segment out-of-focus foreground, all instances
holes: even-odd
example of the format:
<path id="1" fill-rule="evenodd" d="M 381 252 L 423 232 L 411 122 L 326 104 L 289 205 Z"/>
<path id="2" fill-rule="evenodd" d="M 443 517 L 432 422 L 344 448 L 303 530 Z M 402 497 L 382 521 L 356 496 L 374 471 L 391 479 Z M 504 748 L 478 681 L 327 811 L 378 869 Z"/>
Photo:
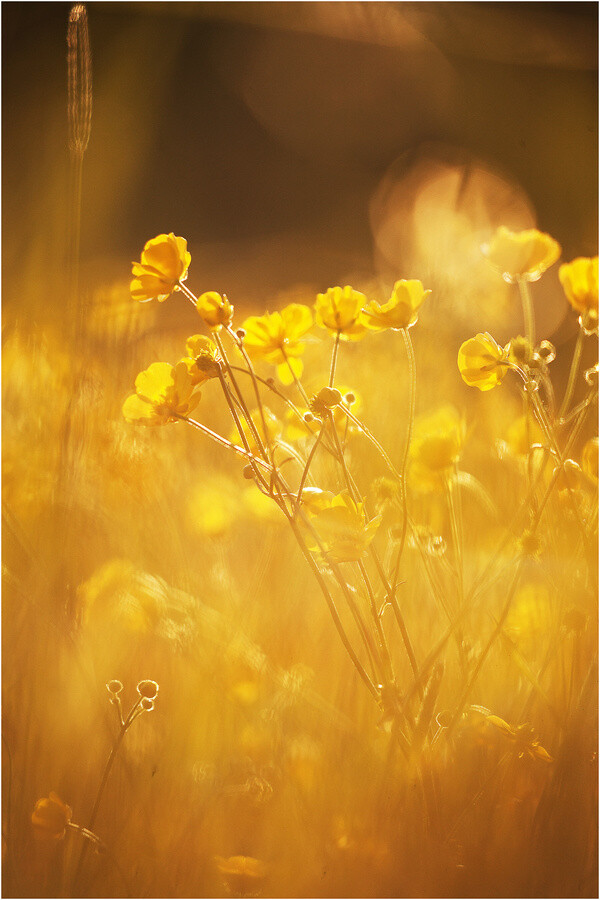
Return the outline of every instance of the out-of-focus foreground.
<path id="1" fill-rule="evenodd" d="M 69 7 L 58 4 L 3 5 L 4 41 L 21 41 L 5 63 L 3 402 L 3 892 L 5 896 L 595 896 L 597 889 L 598 304 L 595 57 L 588 40 L 595 4 L 422 4 L 92 4 L 89 11 L 94 68 L 94 94 L 86 83 L 85 12 L 72 13 L 70 130 L 64 92 L 43 88 L 34 57 L 54 59 L 53 24 L 63 22 L 56 66 L 64 64 Z M 86 146 L 90 97 L 94 102 L 91 142 Z"/>

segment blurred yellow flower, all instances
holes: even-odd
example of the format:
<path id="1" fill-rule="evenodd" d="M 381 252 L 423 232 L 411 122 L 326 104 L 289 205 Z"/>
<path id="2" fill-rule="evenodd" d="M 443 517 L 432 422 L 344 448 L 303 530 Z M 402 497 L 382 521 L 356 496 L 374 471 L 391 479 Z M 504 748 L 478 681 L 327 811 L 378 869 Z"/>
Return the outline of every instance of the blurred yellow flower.
<path id="1" fill-rule="evenodd" d="M 160 425 L 177 421 L 179 416 L 186 416 L 197 404 L 200 398 L 200 393 L 193 393 L 194 382 L 184 361 L 174 366 L 161 362 L 156 362 L 137 376 L 135 383 L 136 393 L 128 397 L 123 404 L 123 414 L 126 420 L 133 423 L 147 425 Z"/>
<path id="2" fill-rule="evenodd" d="M 558 275 L 568 301 L 577 312 L 582 313 L 590 311 L 598 313 L 599 297 L 599 281 L 598 256 L 594 258 L 586 258 L 580 257 L 560 266 Z"/>
<path id="3" fill-rule="evenodd" d="M 242 327 L 245 332 L 244 346 L 251 358 L 260 359 L 277 366 L 278 377 L 285 384 L 290 384 L 294 380 L 286 361 L 288 359 L 297 377 L 301 376 L 303 369 L 302 362 L 299 358 L 305 349 L 305 344 L 300 341 L 313 325 L 313 315 L 309 307 L 302 304 L 292 303 L 278 312 L 266 313 L 262 316 L 252 316 L 246 319 Z"/>
<path id="4" fill-rule="evenodd" d="M 267 433 L 266 435 L 271 443 L 281 436 L 283 427 L 276 416 L 267 406 L 263 405 L 263 413 L 262 417 L 259 408 L 250 411 L 250 417 L 261 439 L 264 444 L 265 438 L 265 433 L 263 425 L 263 417 Z M 250 448 L 250 452 L 257 453 L 259 449 L 253 433 L 245 418 L 240 416 L 240 420 L 242 427 Z M 240 437 L 236 426 L 234 426 L 229 435 L 231 441 L 239 443 Z"/>
<path id="5" fill-rule="evenodd" d="M 229 892 L 233 892 L 237 896 L 256 896 L 256 892 L 266 877 L 268 872 L 267 866 L 260 860 L 252 857 L 242 856 L 234 856 L 226 858 L 215 855 L 214 860 L 218 871 L 221 875 Z"/>
<path id="6" fill-rule="evenodd" d="M 501 225 L 488 245 L 482 248 L 484 254 L 492 265 L 499 271 L 505 281 L 512 283 L 522 278 L 528 281 L 535 281 L 560 257 L 561 247 L 551 236 L 535 229 L 513 232 Z"/>
<path id="7" fill-rule="evenodd" d="M 562 465 L 557 467 L 558 471 L 556 486 L 559 491 L 564 491 L 568 490 L 572 491 L 580 489 L 582 481 L 582 471 L 579 465 L 573 459 L 566 459 Z"/>
<path id="8" fill-rule="evenodd" d="M 458 368 L 463 379 L 467 385 L 476 387 L 481 391 L 488 391 L 501 383 L 510 365 L 508 358 L 508 347 L 502 348 L 489 333 L 479 333 L 474 337 L 464 342 L 461 346 L 458 353 Z"/>
<path id="9" fill-rule="evenodd" d="M 202 335 L 192 335 L 186 342 L 187 355 L 181 360 L 186 366 L 191 377 L 193 386 L 200 384 L 209 379 L 218 376 L 221 370 L 218 348 L 210 338 Z"/>
<path id="10" fill-rule="evenodd" d="M 504 720 L 500 717 L 490 714 L 485 719 L 486 723 L 492 725 L 504 734 L 514 745 L 519 758 L 526 756 L 532 759 L 536 759 L 547 763 L 554 761 L 550 755 L 535 737 L 535 733 L 533 728 L 527 724 L 515 727 L 511 726 Z"/>
<path id="11" fill-rule="evenodd" d="M 192 528 L 199 533 L 208 537 L 216 538 L 221 537 L 227 533 L 240 515 L 240 502 L 237 494 L 236 485 L 229 479 L 211 474 L 207 479 L 192 488 L 187 503 L 187 518 Z"/>
<path id="12" fill-rule="evenodd" d="M 366 332 L 366 324 L 362 309 L 367 301 L 366 296 L 349 286 L 329 288 L 325 293 L 318 294 L 315 304 L 316 322 L 319 326 L 325 328 L 347 340 L 359 340 Z"/>
<path id="13" fill-rule="evenodd" d="M 465 423 L 454 406 L 447 405 L 435 411 L 419 418 L 415 422 L 410 449 L 411 477 L 415 486 L 429 488 L 440 485 L 459 458 L 465 438 Z"/>
<path id="14" fill-rule="evenodd" d="M 168 298 L 173 291 L 179 290 L 179 283 L 186 280 L 191 259 L 186 240 L 171 233 L 159 235 L 146 243 L 142 252 L 140 262 L 132 264 L 133 279 L 129 285 L 133 299 L 144 302 L 154 299 L 162 302 Z"/>
<path id="15" fill-rule="evenodd" d="M 386 329 L 398 330 L 410 327 L 416 323 L 419 309 L 425 299 L 431 294 L 431 290 L 425 290 L 420 280 L 406 280 L 402 279 L 395 283 L 390 299 L 385 304 L 380 304 L 373 300 L 369 302 L 363 311 L 366 327 L 378 331 Z"/>
<path id="16" fill-rule="evenodd" d="M 46 841 L 56 841 L 65 837 L 66 829 L 72 819 L 72 809 L 62 801 L 55 792 L 50 792 L 49 797 L 40 799 L 36 802 L 34 810 L 31 816 L 31 823 L 34 829 L 35 838 Z"/>
<path id="17" fill-rule="evenodd" d="M 506 620 L 505 628 L 507 633 L 515 640 L 520 643 L 535 642 L 551 631 L 554 617 L 552 604 L 549 591 L 544 584 L 537 582 L 526 582 L 517 592 Z"/>
<path id="18" fill-rule="evenodd" d="M 223 326 L 228 327 L 232 322 L 234 310 L 226 295 L 222 295 L 214 291 L 210 291 L 202 294 L 197 300 L 196 306 L 199 314 L 210 329 L 214 331 L 220 331 Z"/>
<path id="19" fill-rule="evenodd" d="M 584 473 L 596 483 L 598 483 L 599 467 L 599 437 L 593 437 L 587 441 L 582 450 L 582 468 Z"/>
<path id="20" fill-rule="evenodd" d="M 517 456 L 524 456 L 528 454 L 532 443 L 543 443 L 545 439 L 544 433 L 538 423 L 534 416 L 521 415 L 512 422 L 507 431 L 507 443 L 508 447 L 513 454 Z"/>
<path id="21" fill-rule="evenodd" d="M 337 563 L 360 560 L 365 555 L 369 545 L 373 539 L 381 520 L 378 516 L 367 522 L 362 503 L 355 503 L 346 491 L 333 497 L 326 506 L 320 509 L 311 516 L 311 521 L 327 553 L 328 558 Z M 313 537 L 309 535 L 309 540 L 312 544 L 311 549 L 318 550 L 319 546 L 315 542 Z"/>

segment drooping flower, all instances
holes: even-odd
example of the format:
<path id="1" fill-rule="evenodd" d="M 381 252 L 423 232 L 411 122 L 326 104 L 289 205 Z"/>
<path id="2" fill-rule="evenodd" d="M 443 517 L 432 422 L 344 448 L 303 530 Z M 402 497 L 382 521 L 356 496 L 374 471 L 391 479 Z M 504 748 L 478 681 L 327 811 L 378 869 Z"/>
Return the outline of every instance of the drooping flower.
<path id="1" fill-rule="evenodd" d="M 360 292 L 356 291 L 350 286 L 329 288 L 325 293 L 318 294 L 315 304 L 316 318 L 317 325 L 326 329 L 346 340 L 357 340 L 363 337 L 366 332 L 366 322 L 362 310 L 367 301 L 366 296 Z"/>
<path id="2" fill-rule="evenodd" d="M 220 331 L 223 326 L 227 327 L 231 324 L 233 317 L 234 309 L 226 295 L 222 295 L 215 291 L 210 291 L 202 294 L 197 300 L 196 306 L 198 312 L 204 321 L 211 330 L 216 332 Z"/>
<path id="3" fill-rule="evenodd" d="M 419 418 L 415 422 L 410 449 L 410 473 L 413 484 L 418 487 L 428 489 L 440 486 L 447 478 L 460 456 L 465 437 L 465 423 L 455 408 L 449 404 L 435 411 Z"/>
<path id="4" fill-rule="evenodd" d="M 582 314 L 590 312 L 595 313 L 598 317 L 599 293 L 599 279 L 598 256 L 594 258 L 586 258 L 580 257 L 560 266 L 558 275 L 568 301 L 575 310 Z"/>
<path id="5" fill-rule="evenodd" d="M 549 235 L 534 229 L 514 232 L 501 225 L 488 245 L 482 248 L 484 254 L 492 265 L 499 271 L 505 281 L 512 283 L 520 279 L 535 281 L 560 257 L 561 246 Z"/>
<path id="6" fill-rule="evenodd" d="M 218 348 L 211 339 L 203 335 L 194 335 L 189 337 L 186 343 L 187 355 L 181 361 L 185 364 L 192 379 L 192 384 L 196 386 L 214 377 L 218 377 L 221 370 L 221 366 Z"/>
<path id="7" fill-rule="evenodd" d="M 431 290 L 425 290 L 420 280 L 403 280 L 396 281 L 389 300 L 385 304 L 380 304 L 373 300 L 369 302 L 363 311 L 365 319 L 365 323 L 369 329 L 379 331 L 387 329 L 397 330 L 411 327 L 417 320 L 419 308 L 427 297 L 431 294 Z"/>
<path id="8" fill-rule="evenodd" d="M 44 841 L 57 841 L 64 838 L 67 827 L 71 821 L 72 815 L 72 809 L 60 799 L 56 792 L 50 792 L 49 797 L 40 799 L 36 802 L 34 810 L 31 816 L 31 823 L 33 827 L 35 837 Z"/>
<path id="9" fill-rule="evenodd" d="M 246 319 L 242 327 L 245 332 L 244 346 L 251 358 L 260 359 L 277 366 L 278 377 L 285 384 L 290 384 L 293 380 L 288 364 L 292 367 L 297 377 L 301 376 L 304 367 L 300 358 L 306 346 L 301 340 L 313 325 L 313 317 L 311 309 L 303 304 L 291 303 L 278 312 L 266 313 L 262 316 L 252 316 Z"/>
<path id="10" fill-rule="evenodd" d="M 126 420 L 133 423 L 147 425 L 160 425 L 177 421 L 179 416 L 186 416 L 199 402 L 200 396 L 199 392 L 193 393 L 194 382 L 184 361 L 174 366 L 163 362 L 156 362 L 137 376 L 135 383 L 136 393 L 129 396 L 123 404 L 123 414 Z"/>
<path id="11" fill-rule="evenodd" d="M 311 522 L 316 531 L 329 559 L 337 563 L 361 560 L 374 537 L 381 520 L 379 516 L 367 521 L 363 503 L 356 503 L 346 491 L 333 497 L 325 506 L 311 516 Z M 319 546 L 309 534 L 308 540 L 313 550 L 320 550 Z"/>
<path id="12" fill-rule="evenodd" d="M 502 348 L 489 333 L 479 333 L 474 337 L 464 342 L 461 346 L 458 353 L 458 368 L 463 379 L 467 385 L 476 387 L 481 391 L 488 391 L 501 383 L 510 366 L 508 355 L 508 347 Z"/>
<path id="13" fill-rule="evenodd" d="M 159 235 L 146 243 L 142 252 L 140 262 L 132 264 L 133 279 L 129 285 L 133 299 L 143 302 L 155 299 L 162 303 L 175 291 L 180 289 L 178 284 L 186 280 L 191 259 L 191 255 L 187 250 L 186 240 L 171 233 Z"/>

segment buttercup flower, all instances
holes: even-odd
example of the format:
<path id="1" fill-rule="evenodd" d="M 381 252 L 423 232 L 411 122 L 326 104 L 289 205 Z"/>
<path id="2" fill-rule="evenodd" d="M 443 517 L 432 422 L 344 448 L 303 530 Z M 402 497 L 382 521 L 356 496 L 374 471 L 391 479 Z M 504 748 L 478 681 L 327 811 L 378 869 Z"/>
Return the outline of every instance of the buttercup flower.
<path id="1" fill-rule="evenodd" d="M 453 406 L 448 405 L 416 420 L 410 450 L 411 478 L 416 486 L 428 488 L 440 486 L 459 458 L 465 438 L 465 424 L 457 411 Z"/>
<path id="2" fill-rule="evenodd" d="M 326 549 L 328 558 L 337 563 L 360 560 L 365 554 L 374 537 L 381 520 L 378 516 L 367 522 L 362 503 L 355 503 L 348 493 L 344 492 L 335 496 L 325 505 L 312 515 L 311 521 Z M 313 539 L 310 535 L 308 539 L 313 545 L 310 549 L 319 550 Z"/>
<path id="3" fill-rule="evenodd" d="M 216 331 L 220 331 L 223 326 L 227 327 L 231 324 L 233 317 L 234 310 L 226 295 L 222 295 L 214 291 L 210 291 L 202 294 L 198 299 L 196 304 L 197 310 L 201 317 L 211 330 Z"/>
<path id="4" fill-rule="evenodd" d="M 461 346 L 458 353 L 458 366 L 461 376 L 467 385 L 476 387 L 481 391 L 488 391 L 501 383 L 510 366 L 508 358 L 508 347 L 502 348 L 489 333 L 479 333 L 474 337 L 464 342 Z"/>
<path id="5" fill-rule="evenodd" d="M 501 225 L 497 230 L 489 244 L 482 248 L 483 253 L 507 282 L 512 283 L 522 278 L 528 281 L 535 281 L 560 257 L 561 247 L 551 236 L 535 229 L 513 232 Z"/>
<path id="6" fill-rule="evenodd" d="M 285 384 L 292 384 L 293 378 L 286 361 L 291 365 L 297 377 L 301 376 L 303 369 L 302 361 L 299 359 L 306 345 L 300 341 L 313 325 L 313 317 L 311 309 L 303 304 L 292 303 L 278 312 L 266 313 L 262 316 L 252 316 L 246 319 L 242 327 L 245 332 L 244 346 L 251 358 L 260 359 L 277 366 L 278 377 Z"/>
<path id="7" fill-rule="evenodd" d="M 218 377 L 220 370 L 220 361 L 218 348 L 210 338 L 202 335 L 194 335 L 189 337 L 186 343 L 187 356 L 180 360 L 186 365 L 194 386 L 198 385 L 211 378 Z"/>
<path id="8" fill-rule="evenodd" d="M 388 329 L 397 330 L 410 327 L 416 323 L 418 311 L 424 300 L 431 294 L 431 290 L 425 290 L 420 280 L 403 280 L 396 281 L 389 301 L 381 305 L 375 301 L 370 301 L 363 311 L 367 327 L 377 331 Z"/>
<path id="9" fill-rule="evenodd" d="M 123 414 L 126 420 L 133 423 L 147 425 L 160 425 L 177 421 L 177 417 L 187 415 L 197 404 L 200 398 L 200 393 L 193 393 L 194 382 L 184 361 L 175 366 L 162 362 L 156 362 L 138 375 L 135 382 L 136 393 L 129 396 L 123 404 Z"/>
<path id="10" fill-rule="evenodd" d="M 582 314 L 589 312 L 595 313 L 597 318 L 599 301 L 599 281 L 598 256 L 594 258 L 587 258 L 579 257 L 568 263 L 561 265 L 558 272 L 560 281 L 566 296 L 573 309 Z"/>
<path id="11" fill-rule="evenodd" d="M 366 332 L 366 325 L 362 310 L 367 300 L 366 296 L 349 286 L 337 287 L 330 288 L 324 293 L 318 294 L 315 305 L 316 317 L 316 323 L 321 327 L 325 328 L 347 340 L 359 340 Z"/>
<path id="12" fill-rule="evenodd" d="M 50 792 L 49 797 L 38 800 L 31 816 L 31 821 L 36 839 L 48 841 L 56 841 L 65 837 L 66 829 L 72 818 L 72 809 L 62 801 L 55 792 Z"/>
<path id="13" fill-rule="evenodd" d="M 186 240 L 171 233 L 159 235 L 146 243 L 142 252 L 140 262 L 132 264 L 133 279 L 129 285 L 133 299 L 144 302 L 154 299 L 162 302 L 168 298 L 172 292 L 179 290 L 179 283 L 186 280 L 191 259 Z"/>

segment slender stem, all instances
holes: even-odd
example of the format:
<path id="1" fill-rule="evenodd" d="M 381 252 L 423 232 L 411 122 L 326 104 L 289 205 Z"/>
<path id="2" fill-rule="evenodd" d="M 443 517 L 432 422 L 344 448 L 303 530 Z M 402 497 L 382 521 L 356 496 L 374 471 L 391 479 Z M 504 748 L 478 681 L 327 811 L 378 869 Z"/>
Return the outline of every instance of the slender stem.
<path id="1" fill-rule="evenodd" d="M 296 505 L 296 511 L 301 503 L 303 489 L 308 476 L 309 469 L 317 449 L 324 433 L 325 423 L 322 423 L 321 427 L 310 451 L 303 471 L 298 489 Z"/>
<path id="2" fill-rule="evenodd" d="M 522 304 L 526 337 L 532 349 L 535 344 L 535 321 L 533 304 L 528 281 L 522 276 L 517 279 Z"/>
<path id="3" fill-rule="evenodd" d="M 302 552 L 310 567 L 320 587 L 325 598 L 336 628 L 347 652 L 359 675 L 373 697 L 378 698 L 378 691 L 360 662 L 348 638 L 333 599 L 325 581 L 303 538 L 297 524 L 289 513 L 285 511 L 286 516 Z"/>
<path id="4" fill-rule="evenodd" d="M 508 595 L 499 619 L 486 645 L 481 653 L 467 684 L 459 700 L 458 706 L 448 727 L 447 734 L 449 737 L 461 716 L 469 695 L 484 663 L 496 639 L 500 633 L 510 610 L 514 596 L 521 574 L 523 563 L 523 557 L 521 557 L 508 592 Z"/>
<path id="5" fill-rule="evenodd" d="M 332 354 L 330 369 L 329 381 L 328 385 L 330 388 L 333 387 L 335 377 L 337 362 L 338 353 L 340 341 L 341 332 L 337 330 Z"/>
<path id="6" fill-rule="evenodd" d="M 361 575 L 367 591 L 373 620 L 378 638 L 381 657 L 384 664 L 384 669 L 387 682 L 394 683 L 394 675 L 392 662 L 387 643 L 383 629 L 371 583 L 365 566 L 362 560 L 358 560 L 358 564 Z"/>
<path id="7" fill-rule="evenodd" d="M 414 423 L 416 398 L 416 367 L 413 344 L 408 329 L 401 329 L 407 356 L 409 379 L 409 404 L 407 430 L 402 459 L 400 478 L 402 510 L 402 530 L 393 573 L 392 584 L 396 584 L 398 580 L 399 570 L 405 544 L 408 524 L 408 502 L 406 486 L 406 477 L 408 460 L 412 438 L 412 431 Z"/>
<path id="8" fill-rule="evenodd" d="M 116 755 L 125 735 L 135 716 L 135 712 L 139 709 L 143 698 L 141 696 L 132 708 L 127 718 L 121 727 L 106 762 L 89 820 L 89 824 L 86 830 L 93 832 L 94 827 L 100 804 Z M 88 848 L 88 842 L 84 842 L 81 851 L 73 879 L 73 888 L 77 884 Z"/>
<path id="9" fill-rule="evenodd" d="M 459 518 L 454 500 L 454 485 L 448 480 L 446 484 L 446 492 L 454 549 L 455 563 L 458 586 L 459 600 L 459 607 L 462 606 L 464 599 L 464 566 L 463 551 L 462 530 L 460 526 Z"/>
<path id="10" fill-rule="evenodd" d="M 226 330 L 240 351 L 246 363 L 248 372 L 251 378 L 263 429 L 264 437 L 271 462 L 274 466 L 273 451 L 269 437 L 262 400 L 260 394 L 256 377 L 252 363 L 241 339 L 236 335 L 230 325 Z"/>
<path id="11" fill-rule="evenodd" d="M 206 435 L 216 442 L 242 456 L 247 459 L 252 463 L 272 473 L 272 467 L 263 460 L 255 456 L 249 451 L 241 447 L 226 439 L 203 424 L 191 418 L 182 416 L 176 416 L 182 421 L 186 422 Z"/>
<path id="12" fill-rule="evenodd" d="M 562 420 L 566 413 L 572 397 L 579 368 L 582 354 L 584 337 L 584 330 L 580 325 L 571 365 L 569 375 L 564 397 L 558 415 L 558 419 Z"/>
<path id="13" fill-rule="evenodd" d="M 309 398 L 305 390 L 292 366 L 289 358 L 283 346 L 281 346 L 281 352 L 292 376 L 295 385 L 307 406 L 308 407 L 310 403 Z"/>

